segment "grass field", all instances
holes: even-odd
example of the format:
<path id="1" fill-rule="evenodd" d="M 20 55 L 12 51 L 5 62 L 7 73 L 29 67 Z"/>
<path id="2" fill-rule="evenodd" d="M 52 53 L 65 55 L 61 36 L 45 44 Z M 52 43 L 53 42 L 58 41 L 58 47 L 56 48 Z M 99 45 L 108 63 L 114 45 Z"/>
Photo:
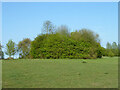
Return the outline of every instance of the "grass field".
<path id="1" fill-rule="evenodd" d="M 47 60 L 37 60 L 39 59 L 31 60 L 3 60 L 2 63 L 2 70 L 3 68 L 2 75 L 2 87 L 5 88 L 117 88 L 118 86 L 118 60 L 117 56 L 112 58 L 93 59 L 84 60 L 88 63 L 81 63 L 84 61 L 81 59 L 66 59 L 62 60 L 62 59 L 51 60 L 45 59 Z"/>

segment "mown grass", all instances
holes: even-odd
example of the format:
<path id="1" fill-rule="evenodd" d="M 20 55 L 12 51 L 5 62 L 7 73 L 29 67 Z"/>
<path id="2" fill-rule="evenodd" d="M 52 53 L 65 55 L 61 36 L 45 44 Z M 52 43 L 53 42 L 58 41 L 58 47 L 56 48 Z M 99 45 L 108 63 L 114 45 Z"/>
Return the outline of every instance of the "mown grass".
<path id="1" fill-rule="evenodd" d="M 3 60 L 2 63 L 2 70 L 3 68 L 2 75 L 2 87 L 5 88 L 117 88 L 118 86 L 118 60 L 117 56 L 112 58 L 93 59 L 84 60 L 87 63 L 83 63 L 83 61 L 82 59 L 51 59 L 41 60 L 37 59 L 33 60 Z"/>

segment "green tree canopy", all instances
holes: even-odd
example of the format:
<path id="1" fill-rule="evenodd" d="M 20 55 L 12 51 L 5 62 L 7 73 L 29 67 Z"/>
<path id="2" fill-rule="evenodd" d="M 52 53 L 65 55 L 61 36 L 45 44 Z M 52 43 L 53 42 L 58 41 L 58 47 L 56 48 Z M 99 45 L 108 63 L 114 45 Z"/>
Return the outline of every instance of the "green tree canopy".
<path id="1" fill-rule="evenodd" d="M 16 52 L 15 43 L 16 42 L 14 42 L 11 40 L 10 39 L 6 45 L 6 53 L 5 51 L 6 55 L 8 55 L 9 57 L 13 56 L 13 58 Z"/>
<path id="2" fill-rule="evenodd" d="M 18 47 L 19 55 L 20 58 L 26 58 L 29 54 L 30 50 L 31 40 L 28 38 L 26 38 L 24 39 L 18 43 Z"/>
<path id="3" fill-rule="evenodd" d="M 82 29 L 78 31 L 76 29 L 76 31 L 71 33 L 71 37 L 76 40 L 80 41 L 84 41 L 88 42 L 93 43 L 93 44 L 97 42 L 98 43 L 100 43 L 99 35 L 88 29 Z"/>

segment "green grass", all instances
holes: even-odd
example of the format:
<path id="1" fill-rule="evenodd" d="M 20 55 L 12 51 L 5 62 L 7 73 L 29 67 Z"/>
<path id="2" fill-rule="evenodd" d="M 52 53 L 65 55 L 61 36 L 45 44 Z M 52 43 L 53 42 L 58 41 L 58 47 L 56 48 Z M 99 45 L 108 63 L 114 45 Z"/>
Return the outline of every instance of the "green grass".
<path id="1" fill-rule="evenodd" d="M 2 82 L 2 87 L 5 88 L 117 88 L 118 86 L 118 60 L 117 56 L 112 58 L 93 59 L 84 60 L 80 59 L 64 59 L 48 60 L 50 59 L 42 60 L 37 59 L 33 60 L 6 60 L 2 61 L 2 66 L 3 64 L 2 70 L 3 68 L 2 77 L 3 81 Z M 81 62 L 85 61 L 88 63 L 83 63 Z"/>

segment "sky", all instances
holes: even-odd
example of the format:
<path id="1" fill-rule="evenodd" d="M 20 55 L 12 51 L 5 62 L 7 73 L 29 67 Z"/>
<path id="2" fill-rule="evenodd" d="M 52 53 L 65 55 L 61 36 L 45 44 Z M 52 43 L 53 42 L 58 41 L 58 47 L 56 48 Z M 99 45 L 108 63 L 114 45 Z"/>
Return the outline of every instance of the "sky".
<path id="1" fill-rule="evenodd" d="M 8 40 L 12 39 L 16 44 L 24 38 L 29 38 L 33 41 L 35 37 L 41 33 L 41 31 L 43 24 L 46 20 L 50 20 L 53 24 L 57 26 L 57 27 L 61 25 L 67 25 L 70 29 L 71 32 L 82 29 L 82 28 L 86 28 L 91 30 L 100 35 L 101 45 L 104 47 L 106 47 L 106 43 L 109 42 L 111 43 L 115 41 L 116 42 L 118 42 L 118 3 L 116 2 L 35 2 L 37 3 L 33 2 L 3 2 L 2 5 L 2 44 L 5 46 L 8 41 Z"/>

